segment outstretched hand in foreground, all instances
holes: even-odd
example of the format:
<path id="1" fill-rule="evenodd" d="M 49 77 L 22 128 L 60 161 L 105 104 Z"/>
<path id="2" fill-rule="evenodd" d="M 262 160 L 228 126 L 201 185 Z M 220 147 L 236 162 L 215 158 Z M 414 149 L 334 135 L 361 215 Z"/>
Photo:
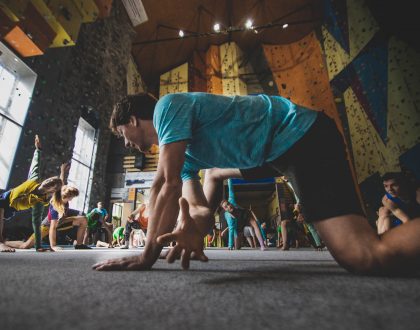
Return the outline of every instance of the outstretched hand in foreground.
<path id="1" fill-rule="evenodd" d="M 190 214 L 189 205 L 186 199 L 180 197 L 179 201 L 181 213 L 181 221 L 179 226 L 171 233 L 162 235 L 157 238 L 157 242 L 163 245 L 168 244 L 171 242 L 176 242 L 176 245 L 166 254 L 166 259 L 169 263 L 173 263 L 180 256 L 183 269 L 188 269 L 191 258 L 205 262 L 209 260 L 208 259 L 203 252 L 204 244 L 203 236 L 200 232 L 195 222 Z M 193 216 L 199 221 L 204 219 L 200 218 L 207 216 L 205 211 L 202 215 L 198 212 Z"/>
<path id="2" fill-rule="evenodd" d="M 188 269 L 191 256 L 192 253 L 196 259 L 203 261 L 209 261 L 203 252 L 204 243 L 203 236 L 200 232 L 189 212 L 189 204 L 184 198 L 180 198 L 179 201 L 181 212 L 181 220 L 180 224 L 173 232 L 162 235 L 157 238 L 157 244 L 164 245 L 176 241 L 175 247 L 170 250 L 166 257 L 168 263 L 173 263 L 178 256 L 181 255 L 181 261 L 183 269 Z M 108 260 L 93 265 L 93 269 L 101 271 L 116 270 L 149 270 L 155 262 L 159 255 L 149 258 L 144 252 L 142 255 Z M 194 217 L 200 220 L 206 215 L 204 211 L 202 215 L 198 212 Z M 149 244 L 156 244 L 151 236 L 148 240 Z M 145 253 L 148 248 L 155 250 L 156 247 L 150 247 L 146 246 Z"/>

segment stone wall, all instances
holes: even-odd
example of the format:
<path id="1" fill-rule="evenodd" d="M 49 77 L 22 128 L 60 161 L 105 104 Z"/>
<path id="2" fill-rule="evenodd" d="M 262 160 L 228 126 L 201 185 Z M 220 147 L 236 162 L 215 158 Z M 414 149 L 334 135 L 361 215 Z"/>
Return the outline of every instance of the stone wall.
<path id="1" fill-rule="evenodd" d="M 106 172 L 111 133 L 108 127 L 109 119 L 114 103 L 127 94 L 126 76 L 132 41 L 134 33 L 129 19 L 122 4 L 116 1 L 110 18 L 83 25 L 76 47 L 48 49 L 45 55 L 28 59 L 27 64 L 37 73 L 38 77 L 21 140 L 16 155 L 8 188 L 15 186 L 25 180 L 32 156 L 34 135 L 40 135 L 44 148 L 43 161 L 43 177 L 58 175 L 60 163 L 71 159 L 79 117 L 82 116 L 99 129 L 97 150 L 91 194 L 91 207 L 98 200 L 106 200 L 109 196 L 106 177 Z"/>

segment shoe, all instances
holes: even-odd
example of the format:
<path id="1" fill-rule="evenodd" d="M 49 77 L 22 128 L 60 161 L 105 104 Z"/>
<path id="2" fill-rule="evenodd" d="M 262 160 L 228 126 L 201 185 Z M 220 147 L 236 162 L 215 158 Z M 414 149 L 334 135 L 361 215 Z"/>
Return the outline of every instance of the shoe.
<path id="1" fill-rule="evenodd" d="M 84 244 L 78 244 L 73 246 L 75 247 L 73 248 L 78 249 L 92 249 L 92 248 Z"/>
<path id="2" fill-rule="evenodd" d="M 120 249 L 128 249 L 128 246 L 124 245 L 125 246 L 121 246 Z"/>

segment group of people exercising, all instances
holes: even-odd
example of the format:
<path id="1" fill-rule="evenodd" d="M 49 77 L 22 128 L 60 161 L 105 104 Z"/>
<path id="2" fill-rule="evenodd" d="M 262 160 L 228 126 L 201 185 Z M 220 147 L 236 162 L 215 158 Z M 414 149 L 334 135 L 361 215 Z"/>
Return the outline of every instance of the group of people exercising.
<path id="1" fill-rule="evenodd" d="M 149 222 L 146 245 L 141 255 L 103 261 L 92 266 L 97 270 L 149 270 L 161 255 L 163 247 L 172 242 L 177 242 L 165 257 L 170 263 L 180 257 L 183 268 L 188 269 L 191 258 L 208 261 L 203 251 L 204 238 L 214 226 L 214 214 L 221 201 L 221 193 L 224 180 L 232 178 L 251 180 L 285 175 L 289 178 L 299 198 L 303 217 L 311 221 L 330 252 L 340 265 L 352 272 L 383 274 L 410 272 L 420 269 L 420 221 L 414 218 L 397 227 L 378 234 L 369 224 L 362 209 L 349 166 L 345 143 L 334 121 L 323 113 L 300 106 L 281 96 L 257 95 L 231 97 L 204 93 L 178 93 L 166 95 L 159 100 L 147 93 L 126 96 L 115 105 L 109 125 L 115 134 L 124 138 L 126 147 L 135 147 L 145 153 L 154 145 L 159 145 L 159 160 L 157 173 L 151 188 L 149 203 Z M 75 248 L 88 248 L 83 242 L 88 220 L 71 212 L 67 203 L 79 193 L 76 188 L 66 185 L 63 178 L 55 177 L 40 181 L 38 164 L 41 151 L 39 139 L 35 139 L 36 148 L 28 180 L 21 185 L 2 194 L 0 201 L 0 251 L 14 251 L 3 235 L 4 218 L 12 216 L 14 212 L 32 208 L 33 243 L 37 251 L 43 251 L 41 244 L 41 223 L 45 206 L 50 205 L 45 227 L 49 227 L 50 243 L 54 249 L 54 227 L 67 221 L 79 226 Z M 401 208 L 391 191 L 383 200 L 390 210 Z M 232 203 L 226 200 L 221 206 L 227 210 L 231 209 Z M 198 172 L 204 169 L 206 173 L 202 182 Z M 258 224 L 250 219 L 249 225 L 256 229 Z M 384 219 L 390 214 L 384 211 Z M 231 214 L 236 216 L 234 207 Z"/>

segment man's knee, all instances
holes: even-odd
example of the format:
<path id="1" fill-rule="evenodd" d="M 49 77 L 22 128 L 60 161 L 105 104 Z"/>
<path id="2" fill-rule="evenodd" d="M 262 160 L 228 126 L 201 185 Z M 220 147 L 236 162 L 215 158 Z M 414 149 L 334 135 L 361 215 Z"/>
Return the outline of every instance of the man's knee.
<path id="1" fill-rule="evenodd" d="M 389 255 L 389 251 L 380 242 L 370 247 L 362 247 L 353 249 L 352 252 L 348 253 L 346 257 L 337 259 L 338 263 L 347 270 L 352 273 L 363 275 L 370 275 L 379 274 L 383 273 L 386 267 L 387 261 Z"/>

